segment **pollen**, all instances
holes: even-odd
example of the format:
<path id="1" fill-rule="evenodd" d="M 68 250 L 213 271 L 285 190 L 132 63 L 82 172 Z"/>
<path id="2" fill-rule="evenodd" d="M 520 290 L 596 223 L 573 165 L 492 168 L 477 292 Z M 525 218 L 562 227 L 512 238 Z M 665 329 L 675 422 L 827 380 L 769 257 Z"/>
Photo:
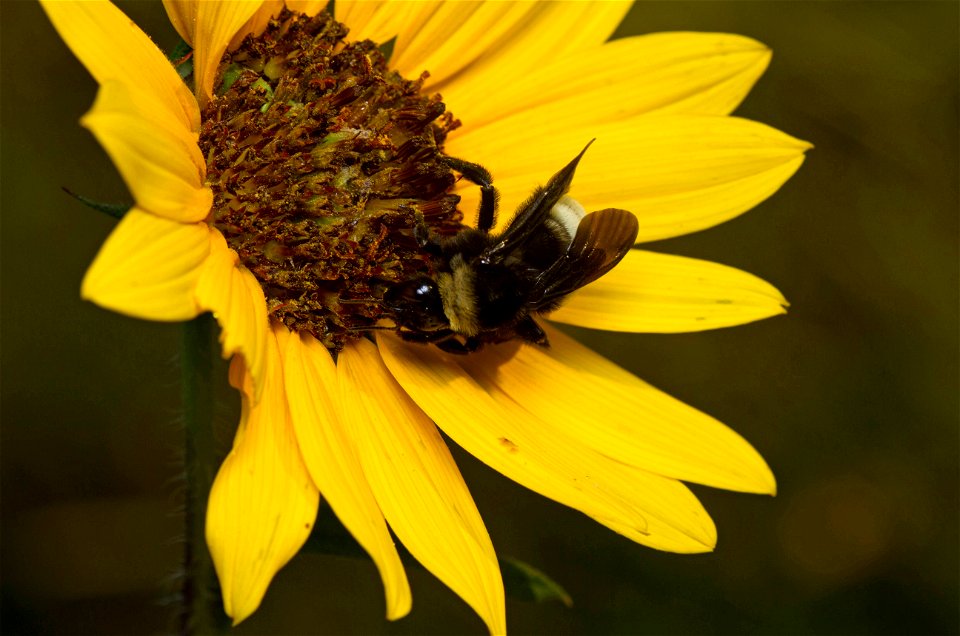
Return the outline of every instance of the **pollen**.
<path id="1" fill-rule="evenodd" d="M 207 162 L 207 182 L 215 194 L 210 220 L 261 284 L 271 317 L 295 331 L 308 331 L 334 352 L 375 325 L 382 316 L 380 300 L 392 284 L 421 275 L 433 275 L 431 259 L 419 249 L 413 227 L 423 223 L 440 235 L 453 234 L 462 228 L 457 196 L 451 193 L 455 175 L 439 161 L 445 136 L 459 125 L 438 96 L 424 95 L 421 90 L 426 74 L 411 82 L 388 69 L 386 59 L 373 41 L 346 42 L 347 29 L 325 12 L 311 18 L 285 11 L 258 37 L 248 37 L 236 51 L 226 53 L 218 70 L 217 94 L 203 110 L 200 145 Z"/>

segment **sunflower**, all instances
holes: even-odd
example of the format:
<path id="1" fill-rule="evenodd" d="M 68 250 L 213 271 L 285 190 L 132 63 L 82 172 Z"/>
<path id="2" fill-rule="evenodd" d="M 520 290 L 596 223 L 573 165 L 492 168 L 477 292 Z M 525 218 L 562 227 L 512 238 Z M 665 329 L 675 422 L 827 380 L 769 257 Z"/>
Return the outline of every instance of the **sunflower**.
<path id="1" fill-rule="evenodd" d="M 544 323 L 550 347 L 508 342 L 457 357 L 381 328 L 376 301 L 389 286 L 431 266 L 412 238 L 420 221 L 440 235 L 474 223 L 480 188 L 454 176 L 442 157 L 453 156 L 484 165 L 493 173 L 502 209 L 512 210 L 593 137 L 570 192 L 588 209 L 624 207 L 640 219 L 640 242 L 706 229 L 740 214 L 772 194 L 800 167 L 808 144 L 758 123 L 729 116 L 770 62 L 770 50 L 748 38 L 714 33 L 662 33 L 609 41 L 631 3 L 336 2 L 334 17 L 320 11 L 323 1 L 207 2 L 164 0 L 171 22 L 193 50 L 193 91 L 145 34 L 109 2 L 44 2 L 44 8 L 61 36 L 101 86 L 94 106 L 81 120 L 107 150 L 136 200 L 96 256 L 82 283 L 82 297 L 132 317 L 175 322 L 213 311 L 244 409 L 232 450 L 220 469 L 209 497 L 206 533 L 228 614 L 238 623 L 257 609 L 273 576 L 300 549 L 310 533 L 322 496 L 379 568 L 389 620 L 409 613 L 412 594 L 390 530 L 412 555 L 471 606 L 494 634 L 506 631 L 503 587 L 493 544 L 439 430 L 511 480 L 580 511 L 639 544 L 680 553 L 708 552 L 716 543 L 715 525 L 683 481 L 743 492 L 774 494 L 775 478 L 758 452 L 725 425 L 647 384 Z M 786 302 L 774 287 L 744 272 L 709 262 L 634 249 L 608 274 L 573 294 L 549 320 L 622 332 L 685 332 L 740 324 L 783 313 Z"/>

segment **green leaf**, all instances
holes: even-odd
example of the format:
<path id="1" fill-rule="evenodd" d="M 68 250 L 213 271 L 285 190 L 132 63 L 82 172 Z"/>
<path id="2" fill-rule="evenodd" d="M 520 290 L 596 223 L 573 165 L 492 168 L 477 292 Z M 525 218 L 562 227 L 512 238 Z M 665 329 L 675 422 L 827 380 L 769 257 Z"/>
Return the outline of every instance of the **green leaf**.
<path id="1" fill-rule="evenodd" d="M 261 77 L 256 80 L 250 87 L 252 89 L 261 88 L 267 93 L 267 101 L 262 105 L 260 110 L 262 113 L 267 111 L 267 110 L 272 103 L 274 95 L 274 91 L 268 82 Z"/>
<path id="2" fill-rule="evenodd" d="M 75 193 L 64 186 L 62 189 L 69 195 L 85 205 L 96 210 L 106 214 L 117 219 L 123 218 L 124 214 L 133 206 L 129 204 L 111 203 L 100 202 L 79 194 Z"/>
<path id="3" fill-rule="evenodd" d="M 192 51 L 191 47 L 186 41 L 181 38 L 168 55 L 169 60 L 175 63 Z"/>
<path id="4" fill-rule="evenodd" d="M 240 76 L 245 69 L 240 65 L 236 63 L 233 63 L 224 71 L 221 85 L 217 92 L 218 96 L 224 94 Z"/>
<path id="5" fill-rule="evenodd" d="M 565 589 L 541 571 L 517 559 L 510 557 L 498 556 L 506 594 L 511 597 L 523 601 L 541 602 L 559 601 L 568 607 L 572 606 L 572 599 Z M 358 558 L 368 558 L 366 552 L 347 531 L 328 507 L 323 505 L 320 510 L 310 536 L 301 551 L 330 555 Z M 400 557 L 405 566 L 422 567 L 398 542 L 397 546 Z"/>
<path id="6" fill-rule="evenodd" d="M 571 607 L 573 603 L 572 599 L 565 589 L 542 572 L 531 566 L 519 560 L 505 556 L 498 556 L 506 594 L 519 600 L 531 601 L 539 603 L 551 601 L 561 601 L 566 607 Z"/>
<path id="7" fill-rule="evenodd" d="M 397 38 L 395 35 L 394 37 L 384 42 L 378 46 L 379 51 L 384 57 L 387 62 L 389 62 L 392 56 L 395 46 Z"/>
<path id="8" fill-rule="evenodd" d="M 185 79 L 191 75 L 193 70 L 193 62 L 192 49 L 188 43 L 181 39 L 168 55 L 168 59 L 173 63 L 181 79 Z"/>

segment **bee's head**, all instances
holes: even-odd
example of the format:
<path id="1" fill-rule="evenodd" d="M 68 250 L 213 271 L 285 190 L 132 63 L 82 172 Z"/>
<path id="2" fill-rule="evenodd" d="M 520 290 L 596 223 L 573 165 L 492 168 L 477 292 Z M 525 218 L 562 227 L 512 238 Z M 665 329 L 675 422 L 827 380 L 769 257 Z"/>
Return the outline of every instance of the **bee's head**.
<path id="1" fill-rule="evenodd" d="M 436 281 L 428 277 L 419 277 L 390 287 L 383 299 L 383 306 L 391 313 L 398 326 L 417 331 L 428 332 L 448 327 L 448 322 L 444 312 L 441 295 Z"/>

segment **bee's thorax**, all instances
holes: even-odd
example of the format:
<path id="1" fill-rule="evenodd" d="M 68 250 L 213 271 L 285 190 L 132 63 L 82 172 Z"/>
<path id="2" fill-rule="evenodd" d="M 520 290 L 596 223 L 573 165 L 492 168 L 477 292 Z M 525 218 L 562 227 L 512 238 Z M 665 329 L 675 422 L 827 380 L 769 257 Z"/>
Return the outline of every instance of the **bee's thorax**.
<path id="1" fill-rule="evenodd" d="M 476 289 L 476 278 L 475 271 L 467 264 L 462 256 L 456 255 L 450 261 L 450 272 L 444 272 L 438 275 L 437 280 L 445 314 L 453 331 L 468 336 L 473 336 L 479 333 L 478 313 Z"/>

